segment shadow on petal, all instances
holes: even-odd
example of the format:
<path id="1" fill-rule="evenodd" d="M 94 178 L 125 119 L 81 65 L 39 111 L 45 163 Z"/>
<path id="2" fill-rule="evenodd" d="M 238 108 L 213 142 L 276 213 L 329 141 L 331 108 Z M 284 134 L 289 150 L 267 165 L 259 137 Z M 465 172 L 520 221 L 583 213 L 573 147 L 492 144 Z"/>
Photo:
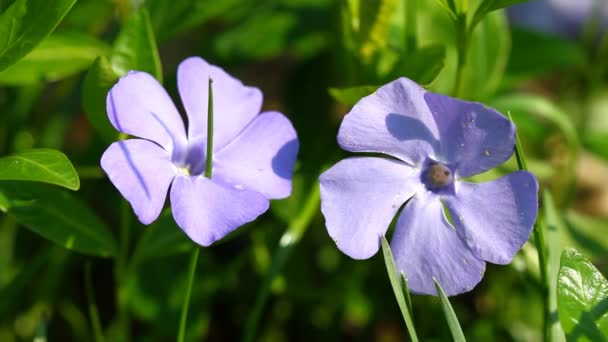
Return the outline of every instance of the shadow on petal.
<path id="1" fill-rule="evenodd" d="M 419 140 L 431 143 L 433 147 L 439 147 L 439 142 L 425 124 L 419 120 L 411 117 L 394 113 L 391 113 L 386 116 L 385 122 L 388 130 L 392 136 L 401 141 L 410 140 Z"/>
<path id="2" fill-rule="evenodd" d="M 271 162 L 273 171 L 276 175 L 284 179 L 288 180 L 292 179 L 293 171 L 299 147 L 299 143 L 297 139 L 294 139 L 284 144 L 273 157 Z"/>

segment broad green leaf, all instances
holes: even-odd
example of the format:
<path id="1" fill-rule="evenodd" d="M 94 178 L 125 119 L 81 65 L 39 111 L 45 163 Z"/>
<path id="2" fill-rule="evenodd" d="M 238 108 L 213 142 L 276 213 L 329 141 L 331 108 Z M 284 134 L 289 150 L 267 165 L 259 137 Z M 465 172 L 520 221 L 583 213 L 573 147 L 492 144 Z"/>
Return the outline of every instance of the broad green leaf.
<path id="1" fill-rule="evenodd" d="M 351 106 L 355 104 L 362 98 L 371 94 L 377 90 L 379 86 L 370 86 L 358 86 L 346 88 L 330 88 L 329 91 L 330 95 L 337 101 L 345 105 Z"/>
<path id="2" fill-rule="evenodd" d="M 0 202 L 0 209 L 7 214 L 14 216 L 17 222 L 43 237 L 68 249 L 87 254 L 104 257 L 116 255 L 117 248 L 113 235 L 100 219 L 86 206 L 70 193 L 62 190 L 41 184 L 36 184 L 4 182 L 0 182 L 0 192 L 3 198 Z"/>
<path id="3" fill-rule="evenodd" d="M 567 249 L 562 254 L 557 286 L 558 308 L 559 318 L 566 335 L 568 341 L 606 341 L 608 337 L 608 281 L 584 256 L 574 249 Z"/>
<path id="4" fill-rule="evenodd" d="M 77 0 L 15 0 L 0 16 L 0 72 L 26 55 L 53 31 Z"/>
<path id="5" fill-rule="evenodd" d="M 6 69 L 0 73 L 0 84 L 18 85 L 35 83 L 41 81 L 56 81 L 84 70 L 99 56 L 108 55 L 110 48 L 104 43 L 91 36 L 79 33 L 73 32 L 69 33 L 54 34 L 44 40 L 31 52 L 15 64 Z"/>
<path id="6" fill-rule="evenodd" d="M 398 304 L 402 314 L 410 337 L 413 342 L 419 341 L 417 335 L 410 310 L 411 304 L 409 300 L 409 292 L 404 296 L 403 290 L 407 288 L 406 277 L 402 275 L 401 277 L 405 283 L 402 287 L 400 280 L 399 274 L 397 271 L 392 252 L 389 244 L 384 236 L 382 236 L 381 243 L 384 259 L 389 279 Z"/>
<path id="7" fill-rule="evenodd" d="M 34 181 L 48 183 L 58 185 L 73 190 L 78 190 L 80 185 L 79 177 L 69 159 L 60 151 L 49 149 L 35 149 L 10 155 L 0 159 L 0 180 Z"/>
<path id="8" fill-rule="evenodd" d="M 448 324 L 450 331 L 455 342 L 462 342 L 466 341 L 465 337 L 455 312 L 450 303 L 444 291 L 441 286 L 435 278 L 433 278 L 435 284 L 436 290 L 440 300 L 443 312 Z"/>
<path id="9" fill-rule="evenodd" d="M 403 76 L 411 79 L 421 85 L 427 85 L 433 82 L 435 79 L 444 68 L 446 55 L 446 50 L 444 46 L 438 45 L 431 45 L 419 49 L 407 56 L 403 57 L 393 73 L 391 80 L 397 77 Z"/>
<path id="10" fill-rule="evenodd" d="M 118 133 L 109 121 L 106 111 L 106 97 L 108 92 L 118 79 L 119 77 L 113 70 L 111 65 L 107 58 L 103 57 L 99 57 L 93 64 L 86 75 L 82 89 L 82 103 L 90 123 L 100 136 L 104 142 L 109 144 L 115 141 Z"/>
<path id="11" fill-rule="evenodd" d="M 509 83 L 532 78 L 537 77 L 547 72 L 559 70 L 561 68 L 580 66 L 586 63 L 585 51 L 580 44 L 555 37 L 543 33 L 521 29 L 514 29 L 512 32 L 512 49 L 506 72 L 506 78 Z"/>
<path id="12" fill-rule="evenodd" d="M 488 13 L 494 11 L 523 2 L 527 2 L 529 0 L 482 0 L 479 6 L 472 17 L 471 27 L 475 27 Z"/>
<path id="13" fill-rule="evenodd" d="M 121 30 L 115 42 L 110 61 L 115 73 L 120 76 L 124 75 L 131 70 L 145 71 L 154 76 L 162 83 L 162 74 L 161 63 L 153 30 L 147 10 L 143 8 L 132 14 Z"/>

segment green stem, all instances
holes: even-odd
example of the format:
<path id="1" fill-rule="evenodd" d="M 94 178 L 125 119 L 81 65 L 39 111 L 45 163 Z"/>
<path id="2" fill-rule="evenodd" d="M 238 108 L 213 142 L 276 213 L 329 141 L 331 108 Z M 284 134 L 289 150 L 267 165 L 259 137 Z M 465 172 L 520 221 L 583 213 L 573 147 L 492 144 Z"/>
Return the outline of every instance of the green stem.
<path id="1" fill-rule="evenodd" d="M 94 340 L 97 342 L 103 342 L 104 340 L 103 332 L 99 317 L 97 305 L 94 296 L 94 292 L 92 283 L 91 272 L 91 266 L 88 262 L 85 266 L 85 287 L 91 324 L 93 332 Z"/>
<path id="2" fill-rule="evenodd" d="M 545 240 L 542 226 L 537 218 L 534 227 L 533 232 L 538 254 L 540 274 L 541 290 L 541 295 L 543 303 L 543 341 L 549 342 L 550 328 L 549 288 L 547 266 L 547 254 L 545 244 Z M 519 169 L 527 172 L 528 168 L 518 135 L 516 133 L 515 138 L 515 154 Z M 510 113 L 508 113 L 509 120 L 513 121 Z"/>
<path id="3" fill-rule="evenodd" d="M 253 341 L 256 335 L 257 327 L 270 292 L 272 282 L 282 269 L 290 253 L 302 236 L 304 232 L 316 214 L 319 206 L 320 196 L 318 183 L 314 183 L 303 208 L 296 218 L 292 221 L 279 241 L 279 245 L 274 254 L 271 267 L 269 272 L 265 277 L 256 298 L 255 306 L 247 321 L 245 329 L 244 341 L 249 342 Z"/>
<path id="4" fill-rule="evenodd" d="M 182 307 L 177 341 L 180 342 L 184 341 L 190 301 L 191 293 L 196 271 L 196 265 L 197 265 L 200 252 L 200 249 L 197 245 L 191 256 L 189 269 L 189 273 L 186 293 Z M 213 90 L 212 86 L 213 80 L 209 77 L 208 84 L 208 99 L 207 132 L 207 137 L 206 160 L 204 176 L 208 178 L 212 177 L 213 145 L 213 119 L 214 115 L 213 110 Z"/>
<path id="5" fill-rule="evenodd" d="M 457 15 L 455 22 L 456 27 L 457 59 L 457 66 L 456 77 L 452 93 L 454 97 L 459 97 L 462 93 L 462 89 L 464 78 L 464 70 L 466 63 L 466 58 L 468 46 L 468 40 L 467 19 L 466 14 L 462 13 Z"/>
<path id="6" fill-rule="evenodd" d="M 210 178 L 212 177 L 213 147 L 213 128 L 214 124 L 213 115 L 213 95 L 212 84 L 213 82 L 211 78 L 209 78 L 208 82 L 208 109 L 207 132 L 207 144 L 206 155 L 205 174 L 204 172 L 205 177 Z"/>
<path id="7" fill-rule="evenodd" d="M 196 246 L 192 254 L 190 259 L 188 281 L 185 295 L 182 307 L 177 342 L 183 342 L 185 337 L 186 326 L 189 306 L 191 295 L 193 285 L 199 256 L 200 252 L 200 247 Z"/>

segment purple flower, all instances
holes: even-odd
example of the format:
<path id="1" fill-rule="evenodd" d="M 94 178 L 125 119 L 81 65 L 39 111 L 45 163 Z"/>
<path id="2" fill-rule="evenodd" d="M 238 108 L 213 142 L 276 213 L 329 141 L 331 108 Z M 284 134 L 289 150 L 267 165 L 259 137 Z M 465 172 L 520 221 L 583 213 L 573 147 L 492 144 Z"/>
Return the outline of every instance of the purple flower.
<path id="1" fill-rule="evenodd" d="M 177 77 L 179 92 L 188 117 L 188 130 L 187 135 L 181 117 L 169 96 L 158 82 L 146 72 L 131 72 L 120 79 L 107 95 L 107 110 L 110 121 L 118 131 L 141 138 L 125 140 L 113 143 L 102 156 L 101 165 L 111 181 L 127 200 L 142 223 L 149 224 L 157 218 L 162 210 L 169 187 L 172 211 L 176 222 L 192 240 L 206 247 L 244 224 L 253 220 L 269 208 L 269 200 L 287 197 L 291 191 L 291 178 L 298 148 L 296 132 L 287 118 L 278 112 L 266 112 L 259 114 L 262 104 L 262 94 L 259 89 L 245 86 L 220 68 L 209 64 L 200 58 L 188 58 L 179 65 Z M 208 95 L 208 81 L 213 79 L 214 121 L 212 178 L 203 176 L 206 160 Z"/>
<path id="2" fill-rule="evenodd" d="M 429 92 L 407 79 L 401 78 L 378 89 L 375 93 L 360 100 L 344 118 L 338 134 L 338 142 L 343 149 L 354 152 L 382 153 L 389 156 L 363 156 L 344 159 L 320 176 L 322 208 L 328 231 L 340 250 L 354 259 L 367 259 L 379 250 L 379 236 L 384 235 L 400 207 L 409 200 L 397 220 L 391 244 L 398 270 L 405 272 L 411 291 L 422 294 L 436 294 L 433 277 L 438 280 L 449 296 L 471 290 L 484 277 L 485 261 L 507 265 L 529 237 L 537 212 L 537 180 L 530 172 L 518 171 L 488 183 L 474 184 L 461 180 L 490 169 L 506 161 L 513 154 L 515 128 L 511 122 L 495 111 L 477 103 L 468 102 Z M 444 205 L 450 213 L 452 224 L 444 214 Z"/>

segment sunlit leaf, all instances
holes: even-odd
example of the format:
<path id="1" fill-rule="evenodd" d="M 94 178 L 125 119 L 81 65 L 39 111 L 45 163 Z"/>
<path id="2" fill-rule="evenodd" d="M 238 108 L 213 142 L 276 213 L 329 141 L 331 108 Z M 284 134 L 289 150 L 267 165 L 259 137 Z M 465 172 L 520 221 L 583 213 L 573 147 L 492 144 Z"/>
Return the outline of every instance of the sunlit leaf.
<path id="1" fill-rule="evenodd" d="M 106 97 L 108 92 L 118 79 L 118 75 L 114 72 L 108 58 L 101 57 L 96 60 L 87 73 L 82 89 L 82 100 L 84 109 L 91 124 L 104 141 L 109 144 L 115 141 L 118 133 L 110 123 L 106 111 Z"/>
<path id="2" fill-rule="evenodd" d="M 58 185 L 73 190 L 78 190 L 80 183 L 78 176 L 73 166 L 67 157 L 60 151 L 49 149 L 36 149 L 7 156 L 0 159 L 0 180 L 34 181 L 48 183 Z"/>
<path id="3" fill-rule="evenodd" d="M 345 88 L 330 88 L 329 91 L 330 95 L 337 101 L 341 103 L 346 105 L 351 106 L 355 104 L 362 98 L 371 94 L 376 91 L 379 86 L 373 86 L 360 86 Z"/>
<path id="4" fill-rule="evenodd" d="M 605 341 L 608 337 L 608 281 L 584 256 L 574 249 L 568 249 L 562 253 L 557 287 L 559 318 L 563 328 L 569 341 Z"/>
<path id="5" fill-rule="evenodd" d="M 162 74 L 161 63 L 154 34 L 148 13 L 144 7 L 132 14 L 121 30 L 115 42 L 110 61 L 115 73 L 121 76 L 132 70 L 144 71 L 149 73 L 162 82 Z"/>
<path id="6" fill-rule="evenodd" d="M 0 16 L 0 72 L 12 64 L 16 62 L 36 47 L 36 45 L 51 33 L 69 11 L 77 0 L 15 0 Z"/>

